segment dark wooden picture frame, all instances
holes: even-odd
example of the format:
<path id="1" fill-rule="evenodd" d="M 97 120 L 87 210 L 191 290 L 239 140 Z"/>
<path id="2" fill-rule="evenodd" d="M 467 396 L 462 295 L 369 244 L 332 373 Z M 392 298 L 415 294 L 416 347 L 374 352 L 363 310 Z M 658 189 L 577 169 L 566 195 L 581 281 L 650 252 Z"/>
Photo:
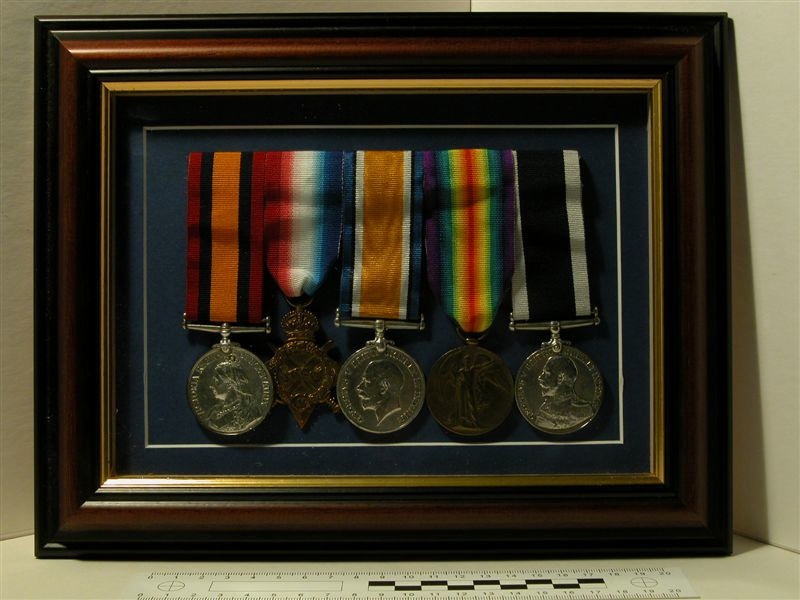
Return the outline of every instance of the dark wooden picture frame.
<path id="1" fill-rule="evenodd" d="M 46 557 L 153 554 L 295 557 L 423 557 L 690 554 L 729 553 L 731 547 L 728 181 L 725 67 L 728 21 L 724 15 L 612 14 L 453 14 L 445 15 L 332 15 L 94 18 L 43 18 L 36 20 L 36 187 L 35 191 L 37 556 Z M 659 93 L 651 127 L 660 131 L 650 175 L 661 201 L 651 234 L 658 239 L 653 266 L 660 282 L 654 288 L 657 367 L 653 382 L 661 399 L 653 422 L 660 450 L 652 476 L 637 478 L 507 479 L 500 482 L 473 477 L 451 484 L 426 478 L 402 484 L 392 480 L 285 478 L 269 484 L 245 476 L 216 480 L 193 477 L 116 478 L 114 467 L 113 389 L 114 293 L 108 252 L 118 232 L 111 226 L 106 199 L 114 174 L 108 151 L 112 123 L 108 108 L 115 88 L 137 82 L 155 89 L 175 79 L 188 82 L 359 81 L 387 82 L 473 82 L 476 87 L 545 80 L 554 89 L 647 83 Z"/>

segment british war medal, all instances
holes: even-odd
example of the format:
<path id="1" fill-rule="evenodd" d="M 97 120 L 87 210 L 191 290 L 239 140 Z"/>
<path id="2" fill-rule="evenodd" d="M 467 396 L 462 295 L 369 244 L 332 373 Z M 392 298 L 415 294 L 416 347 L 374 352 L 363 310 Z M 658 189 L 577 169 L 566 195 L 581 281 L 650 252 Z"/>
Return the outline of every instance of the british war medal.
<path id="1" fill-rule="evenodd" d="M 387 339 L 384 334 L 387 329 L 421 329 L 420 297 L 422 250 L 422 173 L 413 166 L 412 151 L 359 151 L 347 157 L 355 163 L 346 169 L 342 237 L 342 271 L 337 325 L 374 328 L 375 338 L 345 360 L 337 379 L 337 398 L 342 412 L 354 426 L 369 433 L 382 434 L 394 432 L 408 425 L 420 412 L 424 399 L 424 375 L 414 359 Z"/>

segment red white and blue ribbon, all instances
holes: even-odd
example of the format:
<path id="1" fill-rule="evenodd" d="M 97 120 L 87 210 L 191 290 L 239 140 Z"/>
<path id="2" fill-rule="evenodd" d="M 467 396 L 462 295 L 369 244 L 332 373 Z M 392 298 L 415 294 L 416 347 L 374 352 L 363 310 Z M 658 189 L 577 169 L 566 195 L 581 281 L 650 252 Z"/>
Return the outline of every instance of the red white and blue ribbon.
<path id="1" fill-rule="evenodd" d="M 344 152 L 330 151 L 272 151 L 265 153 L 265 195 L 264 228 L 267 269 L 287 299 L 295 299 L 312 296 L 323 282 L 332 265 L 337 260 L 340 234 Z"/>

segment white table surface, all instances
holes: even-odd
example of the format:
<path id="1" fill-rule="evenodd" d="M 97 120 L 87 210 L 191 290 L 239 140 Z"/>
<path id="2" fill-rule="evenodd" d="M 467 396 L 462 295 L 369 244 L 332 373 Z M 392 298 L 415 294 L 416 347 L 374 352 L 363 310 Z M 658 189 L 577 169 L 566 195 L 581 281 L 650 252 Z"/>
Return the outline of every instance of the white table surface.
<path id="1" fill-rule="evenodd" d="M 121 600 L 136 599 L 130 593 L 149 571 L 189 570 L 194 572 L 230 570 L 234 564 L 237 571 L 283 569 L 287 571 L 308 566 L 312 563 L 161 561 L 152 560 L 126 561 L 111 560 L 101 561 L 57 559 L 38 560 L 33 557 L 33 536 L 28 536 L 0 542 L 0 599 L 7 600 L 45 599 L 50 600 Z M 394 568 L 422 569 L 427 568 L 447 569 L 460 567 L 480 569 L 580 567 L 679 567 L 702 599 L 781 599 L 800 600 L 800 554 L 737 536 L 734 541 L 734 554 L 728 557 L 694 558 L 660 558 L 544 561 L 446 562 L 391 563 Z M 354 567 L 354 563 L 315 563 L 317 567 L 327 571 L 339 568 Z M 359 569 L 387 569 L 387 563 L 357 563 Z"/>

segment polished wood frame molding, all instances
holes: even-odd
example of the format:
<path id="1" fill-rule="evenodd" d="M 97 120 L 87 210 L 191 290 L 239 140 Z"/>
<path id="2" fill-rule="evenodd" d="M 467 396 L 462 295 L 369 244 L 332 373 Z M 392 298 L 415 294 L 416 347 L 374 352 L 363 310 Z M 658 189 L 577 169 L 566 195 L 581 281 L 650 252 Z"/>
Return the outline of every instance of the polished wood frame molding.
<path id="1" fill-rule="evenodd" d="M 724 15 L 596 14 L 495 14 L 391 15 L 356 15 L 46 18 L 36 20 L 35 336 L 37 485 L 37 554 L 42 557 L 151 554 L 294 557 L 422 557 L 604 555 L 727 553 L 731 547 L 730 462 L 729 254 L 726 65 L 729 22 Z M 661 88 L 660 127 L 663 134 L 658 172 L 663 201 L 660 229 L 662 360 L 664 462 L 657 480 L 611 485 L 555 485 L 364 486 L 344 483 L 340 487 L 219 485 L 120 482 L 106 486 L 102 398 L 108 365 L 101 359 L 111 342 L 102 330 L 108 291 L 101 251 L 110 235 L 101 201 L 106 174 L 103 162 L 103 90 L 120 82 L 206 81 L 313 80 L 324 86 L 328 80 L 520 80 L 655 80 Z"/>

